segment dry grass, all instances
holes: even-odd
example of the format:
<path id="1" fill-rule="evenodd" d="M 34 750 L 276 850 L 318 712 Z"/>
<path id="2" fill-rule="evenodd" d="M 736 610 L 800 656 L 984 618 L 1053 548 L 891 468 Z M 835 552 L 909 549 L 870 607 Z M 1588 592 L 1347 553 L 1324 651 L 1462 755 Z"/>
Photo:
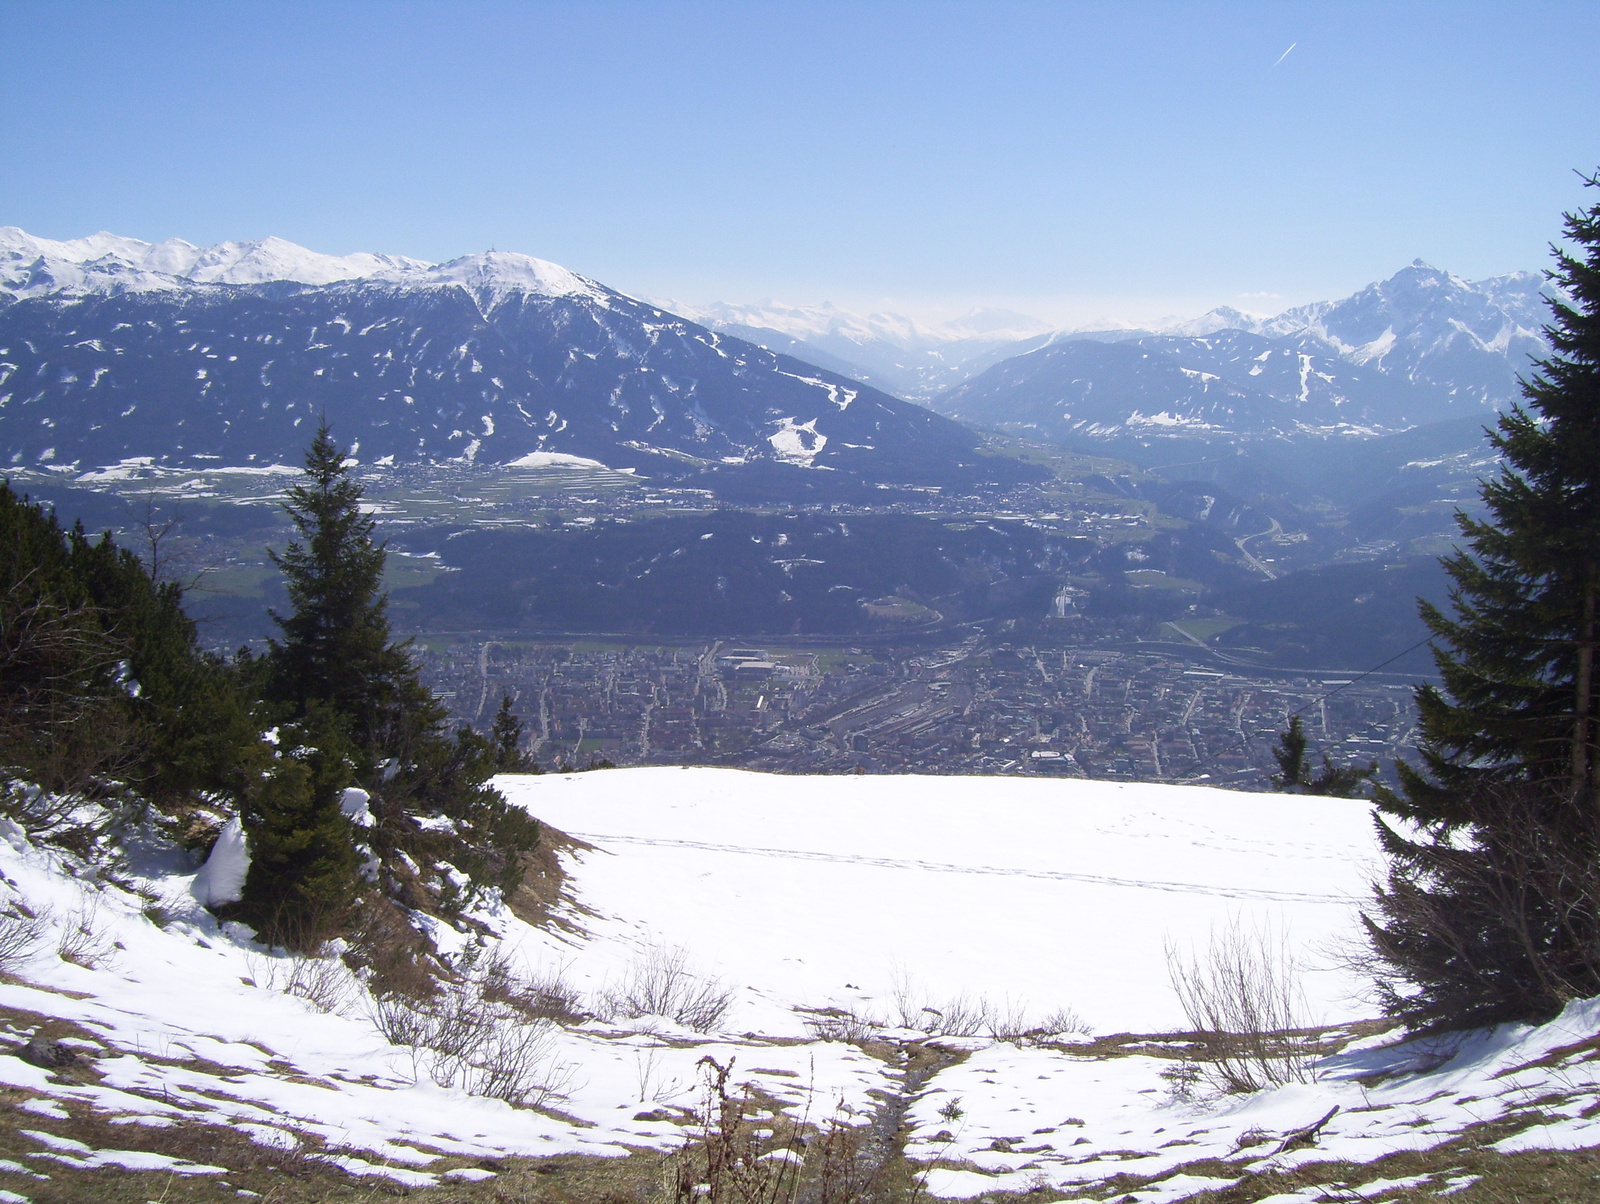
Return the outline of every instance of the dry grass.
<path id="1" fill-rule="evenodd" d="M 903 1193 L 895 1189 L 899 1158 L 875 1158 L 869 1148 L 870 1128 L 850 1121 L 841 1110 L 822 1126 L 811 1125 L 806 1117 L 795 1123 L 746 1083 L 738 1094 L 729 1090 L 728 1081 L 732 1068 L 707 1055 L 698 1064 L 704 1074 L 705 1095 L 695 1131 L 673 1157 L 671 1187 L 675 1204 L 796 1204 L 861 1204 L 869 1200 L 889 1200 Z"/>

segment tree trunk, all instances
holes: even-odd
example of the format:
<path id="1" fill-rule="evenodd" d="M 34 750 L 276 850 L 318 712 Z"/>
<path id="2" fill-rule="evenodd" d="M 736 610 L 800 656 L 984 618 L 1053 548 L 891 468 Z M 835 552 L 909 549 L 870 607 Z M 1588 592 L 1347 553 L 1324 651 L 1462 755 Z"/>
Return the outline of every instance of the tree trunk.
<path id="1" fill-rule="evenodd" d="M 1593 669 L 1595 645 L 1596 593 L 1596 567 L 1592 561 L 1585 568 L 1577 649 L 1575 716 L 1571 762 L 1572 793 L 1574 800 L 1593 803 L 1591 752 Z"/>

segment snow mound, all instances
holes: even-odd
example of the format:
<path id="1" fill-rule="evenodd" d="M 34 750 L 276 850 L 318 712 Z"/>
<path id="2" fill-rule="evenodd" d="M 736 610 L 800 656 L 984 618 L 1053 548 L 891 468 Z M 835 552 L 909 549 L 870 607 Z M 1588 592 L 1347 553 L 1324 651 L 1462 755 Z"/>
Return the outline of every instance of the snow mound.
<path id="1" fill-rule="evenodd" d="M 204 908 L 238 902 L 243 896 L 243 890 L 250 866 L 248 845 L 239 819 L 233 818 L 223 827 L 205 863 L 195 875 L 191 888 L 192 895 Z"/>
<path id="2" fill-rule="evenodd" d="M 703 950 L 716 973 L 758 988 L 775 1006 L 745 1021 L 800 1032 L 788 1006 L 881 1006 L 900 971 L 922 980 L 931 998 L 986 995 L 1039 1013 L 1070 1007 L 1099 1030 L 1155 1031 L 1184 1022 L 1167 977 L 1165 946 L 1201 944 L 1235 917 L 1283 928 L 1306 951 L 1355 932 L 1358 908 L 1379 862 L 1368 803 L 1146 784 L 937 776 L 803 777 L 722 769 L 636 768 L 573 775 L 496 778 L 508 800 L 605 851 L 575 859 L 578 899 L 598 915 L 585 923 L 596 939 L 574 954 L 574 968 L 604 978 L 613 950 L 643 923 L 665 944 Z M 1359 981 L 1328 965 L 1307 984 L 1315 1010 L 1326 1020 L 1360 1017 Z"/>

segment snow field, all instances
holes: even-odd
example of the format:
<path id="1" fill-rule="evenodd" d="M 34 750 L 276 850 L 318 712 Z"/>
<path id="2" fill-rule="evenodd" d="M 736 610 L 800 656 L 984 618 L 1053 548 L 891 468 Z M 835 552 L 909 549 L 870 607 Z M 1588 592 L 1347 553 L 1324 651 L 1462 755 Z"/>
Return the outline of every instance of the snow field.
<path id="1" fill-rule="evenodd" d="M 945 778 L 792 778 L 719 770 L 640 769 L 498 780 L 510 799 L 593 847 L 561 852 L 567 897 L 552 928 L 533 928 L 496 903 L 473 913 L 500 938 L 483 946 L 433 920 L 438 946 L 460 964 L 500 952 L 530 975 L 557 975 L 602 1019 L 545 1030 L 540 1071 L 562 1091 L 557 1112 L 518 1108 L 435 1082 L 418 1052 L 383 1039 L 364 991 L 336 959 L 310 963 L 273 954 L 202 910 L 194 895 L 196 868 L 180 850 L 135 832 L 123 863 L 104 875 L 0 822 L 0 910 L 26 905 L 45 928 L 31 953 L 0 986 L 1 1050 L 26 1040 L 40 1017 L 73 1024 L 92 1073 L 58 1074 L 0 1055 L 0 1084 L 25 1092 L 21 1161 L 0 1164 L 1 1199 L 27 1199 L 28 1184 L 56 1167 L 129 1167 L 215 1177 L 228 1167 L 71 1141 L 50 1127 L 85 1106 L 128 1128 L 223 1124 L 268 1148 L 326 1150 L 346 1170 L 418 1187 L 494 1174 L 469 1163 L 509 1155 L 621 1155 L 631 1148 L 675 1149 L 685 1131 L 671 1120 L 703 1102 L 699 1059 L 711 1055 L 796 1117 L 862 1119 L 905 1089 L 898 1070 L 854 1045 L 814 1038 L 819 1008 L 869 1019 L 888 1042 L 925 1039 L 900 1023 L 985 999 L 1004 1017 L 1072 1009 L 1101 1033 L 1176 1030 L 1184 1020 L 1166 974 L 1166 946 L 1202 945 L 1219 924 L 1270 925 L 1319 968 L 1307 975 L 1311 1007 L 1338 1024 L 1362 1014 L 1358 983 L 1323 954 L 1323 943 L 1347 931 L 1376 865 L 1367 806 L 1353 802 L 1108 783 Z M 1174 1091 L 1174 1058 L 1129 1039 L 1111 1057 L 1082 1034 L 999 1042 L 985 1034 L 937 1040 L 954 1058 L 909 1100 L 907 1157 L 924 1168 L 932 1196 L 954 1199 L 1046 1187 L 1072 1198 L 1103 1197 L 1107 1180 L 1135 1175 L 1140 1202 L 1179 1200 L 1253 1172 L 1428 1149 L 1487 1122 L 1498 1122 L 1491 1151 L 1600 1146 L 1600 1001 L 1582 1001 L 1554 1021 L 1396 1045 L 1393 1035 L 1356 1041 L 1315 1065 L 1313 1080 L 1241 1097 Z M 680 961 L 689 987 L 727 994 L 729 1008 L 709 1034 L 602 1004 L 646 971 Z M 1340 1187 L 1350 1199 L 1457 1190 L 1473 1177 L 1444 1160 L 1437 1173 Z M 1283 1149 L 1286 1137 L 1332 1113 L 1313 1146 Z M 1322 1187 L 1275 1197 L 1275 1204 L 1317 1200 Z"/>
<path id="2" fill-rule="evenodd" d="M 572 952 L 570 974 L 591 984 L 614 972 L 617 958 L 642 942 L 680 946 L 743 993 L 730 1025 L 798 1035 L 794 1006 L 892 1012 L 897 981 L 916 984 L 932 1006 L 965 996 L 1039 1018 L 1066 1007 L 1100 1032 L 1176 1030 L 1185 1020 L 1168 980 L 1166 947 L 1206 947 L 1212 931 L 1237 921 L 1285 932 L 1308 965 L 1307 996 L 1313 1018 L 1332 1021 L 1365 1015 L 1360 982 L 1335 967 L 1327 945 L 1352 933 L 1357 907 L 1379 865 L 1367 803 L 1150 785 L 957 777 L 793 777 L 714 769 L 649 768 L 496 780 L 507 797 L 544 821 L 598 846 L 571 866 L 593 939 Z"/>
<path id="3" fill-rule="evenodd" d="M 296 960 L 258 948 L 240 928 L 219 926 L 191 895 L 196 871 L 179 850 L 135 842 L 134 855 L 118 874 L 161 900 L 168 916 L 160 927 L 144 914 L 145 898 L 105 882 L 73 858 L 34 845 L 9 821 L 0 821 L 0 906 L 21 903 L 45 920 L 45 930 L 13 982 L 0 983 L 1 1047 L 8 1052 L 27 1040 L 38 1017 L 70 1022 L 93 1037 L 67 1042 L 92 1060 L 94 1082 L 63 1078 L 16 1058 L 0 1056 L 0 1084 L 37 1093 L 47 1116 L 49 1101 L 84 1104 L 116 1121 L 155 1126 L 208 1123 L 231 1126 L 268 1145 L 340 1148 L 345 1168 L 422 1187 L 439 1182 L 442 1174 L 425 1169 L 443 1156 L 457 1158 L 568 1154 L 620 1156 L 629 1148 L 671 1148 L 681 1141 L 681 1128 L 662 1117 L 635 1119 L 667 1102 L 693 1107 L 701 1096 L 700 1056 L 736 1061 L 736 1081 L 752 1081 L 798 1109 L 824 1114 L 841 1098 L 865 1111 L 871 1090 L 887 1085 L 882 1065 L 848 1044 L 772 1045 L 761 1039 L 698 1036 L 659 1018 L 567 1029 L 550 1026 L 542 1073 L 562 1085 L 564 1119 L 434 1084 L 409 1048 L 392 1046 L 380 1035 L 358 983 L 326 994 L 327 1012 L 280 988 L 296 975 Z M 543 937 L 502 909 L 484 918 L 531 952 L 540 949 Z M 60 957 L 58 945 L 76 939 L 81 965 Z M 215 1168 L 179 1169 L 177 1173 L 212 1173 Z"/>

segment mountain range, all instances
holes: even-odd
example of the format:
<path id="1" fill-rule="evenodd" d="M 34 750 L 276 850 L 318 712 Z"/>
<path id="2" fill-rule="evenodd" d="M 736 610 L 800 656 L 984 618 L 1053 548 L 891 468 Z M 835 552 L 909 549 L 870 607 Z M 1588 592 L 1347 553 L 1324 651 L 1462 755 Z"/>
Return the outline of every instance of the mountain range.
<path id="1" fill-rule="evenodd" d="M 1540 329 L 1547 314 L 1540 275 L 1519 273 L 1472 283 L 1419 262 L 1342 300 L 1305 306 L 1266 320 L 1225 308 L 1166 332 L 1124 331 L 1087 332 L 1059 337 L 1043 347 L 1009 358 L 933 399 L 932 408 L 970 423 L 1066 441 L 1280 439 L 1390 433 L 1490 412 L 1517 398 L 1517 381 L 1548 348 Z"/>
<path id="2" fill-rule="evenodd" d="M 1472 283 L 1419 262 L 1348 297 L 1262 317 L 1224 308 L 1169 329 L 1056 332 L 1024 315 L 992 310 L 934 325 L 891 314 L 856 315 L 831 307 L 710 305 L 682 315 L 529 256 L 493 251 L 438 264 L 384 254 L 322 255 L 277 238 L 200 247 L 176 239 L 156 244 L 105 234 L 59 243 L 0 227 L 0 461 L 65 470 L 147 456 L 163 462 L 291 463 L 325 415 L 365 462 L 497 463 L 564 455 L 744 497 L 821 497 L 888 484 L 966 486 L 1029 472 L 1019 462 L 981 454 L 976 426 L 1102 450 L 1147 463 L 1188 459 L 1195 445 L 1289 446 L 1364 439 L 1444 423 L 1454 440 L 1478 438 L 1474 422 L 1516 399 L 1518 378 L 1545 349 L 1543 278 L 1527 271 Z"/>
<path id="3" fill-rule="evenodd" d="M 854 314 L 827 303 L 815 306 L 714 304 L 701 306 L 664 302 L 666 308 L 689 316 L 711 328 L 830 369 L 911 400 L 925 402 L 1001 360 L 1044 346 L 1059 334 L 1046 322 L 1010 311 L 990 308 L 976 309 L 960 318 L 930 323 L 897 313 Z"/>
<path id="4" fill-rule="evenodd" d="M 32 466 L 100 466 L 139 456 L 167 461 L 294 462 L 324 415 L 364 462 L 511 462 L 551 454 L 582 458 L 657 478 L 807 495 L 840 483 L 965 484 L 1022 470 L 1016 463 L 978 455 L 978 438 L 962 425 L 846 377 L 716 332 L 540 259 L 494 251 L 435 265 L 385 255 L 322 256 L 278 239 L 201 248 L 176 240 L 155 245 L 104 234 L 71 242 L 49 242 L 8 227 L 0 232 L 0 459 Z"/>

